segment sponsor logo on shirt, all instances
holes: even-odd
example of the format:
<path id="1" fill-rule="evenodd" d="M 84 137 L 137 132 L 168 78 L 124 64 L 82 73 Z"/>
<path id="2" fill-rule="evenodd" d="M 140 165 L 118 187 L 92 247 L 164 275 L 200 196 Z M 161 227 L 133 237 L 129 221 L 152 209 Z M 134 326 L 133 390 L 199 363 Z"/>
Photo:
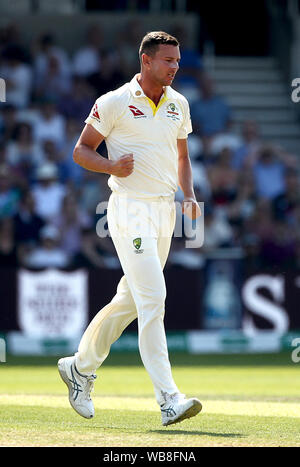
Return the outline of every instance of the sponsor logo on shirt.
<path id="1" fill-rule="evenodd" d="M 99 116 L 97 104 L 95 103 L 93 108 L 92 111 L 92 117 L 96 118 L 99 122 L 100 120 L 100 116 Z"/>
<path id="2" fill-rule="evenodd" d="M 166 116 L 170 118 L 172 118 L 172 120 L 180 120 L 179 113 L 177 106 L 173 103 L 170 103 L 167 107 L 167 112 Z"/>
<path id="3" fill-rule="evenodd" d="M 128 105 L 129 109 L 132 113 L 135 119 L 136 118 L 146 118 L 146 116 L 141 110 L 136 107 L 132 105 Z"/>

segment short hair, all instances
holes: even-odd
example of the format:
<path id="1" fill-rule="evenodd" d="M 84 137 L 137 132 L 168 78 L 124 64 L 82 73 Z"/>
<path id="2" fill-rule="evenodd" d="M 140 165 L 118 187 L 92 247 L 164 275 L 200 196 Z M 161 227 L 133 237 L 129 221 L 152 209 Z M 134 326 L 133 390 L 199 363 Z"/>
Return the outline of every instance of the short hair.
<path id="1" fill-rule="evenodd" d="M 139 50 L 139 54 L 140 60 L 143 53 L 150 55 L 154 55 L 158 49 L 160 44 L 164 44 L 168 45 L 179 46 L 179 41 L 174 37 L 167 33 L 163 31 L 153 31 L 146 34 L 142 40 Z"/>

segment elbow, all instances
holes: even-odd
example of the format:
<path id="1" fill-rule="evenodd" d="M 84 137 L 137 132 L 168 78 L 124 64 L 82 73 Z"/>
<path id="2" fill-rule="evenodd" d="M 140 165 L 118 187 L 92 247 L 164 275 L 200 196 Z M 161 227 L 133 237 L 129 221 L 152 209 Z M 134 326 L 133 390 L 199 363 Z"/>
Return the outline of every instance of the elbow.
<path id="1" fill-rule="evenodd" d="M 80 148 L 77 146 L 75 146 L 73 153 L 73 160 L 75 163 L 81 165 L 79 164 L 80 156 Z"/>

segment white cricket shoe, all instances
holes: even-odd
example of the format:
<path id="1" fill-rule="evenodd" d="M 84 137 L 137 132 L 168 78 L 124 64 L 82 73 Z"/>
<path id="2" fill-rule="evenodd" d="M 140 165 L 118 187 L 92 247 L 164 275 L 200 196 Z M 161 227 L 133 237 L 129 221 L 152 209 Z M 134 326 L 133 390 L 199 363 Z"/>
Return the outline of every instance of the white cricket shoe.
<path id="1" fill-rule="evenodd" d="M 58 370 L 61 377 L 67 386 L 69 391 L 69 401 L 73 409 L 80 415 L 86 418 L 92 418 L 95 412 L 93 403 L 90 396 L 94 386 L 94 380 L 96 379 L 96 375 L 84 375 L 79 373 L 75 365 L 75 356 L 62 358 L 58 362 Z"/>
<path id="2" fill-rule="evenodd" d="M 166 394 L 165 395 L 166 402 L 161 406 L 162 425 L 165 426 L 178 423 L 184 420 L 192 417 L 198 414 L 202 410 L 202 406 L 200 402 L 197 398 L 186 399 L 185 395 L 180 393 L 170 395 Z"/>

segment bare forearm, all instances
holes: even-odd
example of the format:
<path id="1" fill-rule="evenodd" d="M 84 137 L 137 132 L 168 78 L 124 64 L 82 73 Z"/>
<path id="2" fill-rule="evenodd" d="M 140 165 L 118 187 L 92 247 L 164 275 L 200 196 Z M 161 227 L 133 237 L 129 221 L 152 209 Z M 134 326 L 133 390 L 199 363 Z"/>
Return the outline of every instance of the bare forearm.
<path id="1" fill-rule="evenodd" d="M 179 158 L 178 165 L 178 173 L 179 185 L 181 189 L 183 192 L 185 198 L 195 198 L 195 195 L 193 185 L 193 181 L 192 170 L 190 160 L 188 157 L 182 157 L 184 158 Z"/>
<path id="2" fill-rule="evenodd" d="M 94 172 L 110 174 L 112 173 L 112 166 L 114 165 L 111 163 L 113 162 L 102 156 L 94 150 L 84 144 L 80 144 L 75 147 L 73 154 L 73 158 L 76 163 L 82 167 L 86 169 Z"/>

